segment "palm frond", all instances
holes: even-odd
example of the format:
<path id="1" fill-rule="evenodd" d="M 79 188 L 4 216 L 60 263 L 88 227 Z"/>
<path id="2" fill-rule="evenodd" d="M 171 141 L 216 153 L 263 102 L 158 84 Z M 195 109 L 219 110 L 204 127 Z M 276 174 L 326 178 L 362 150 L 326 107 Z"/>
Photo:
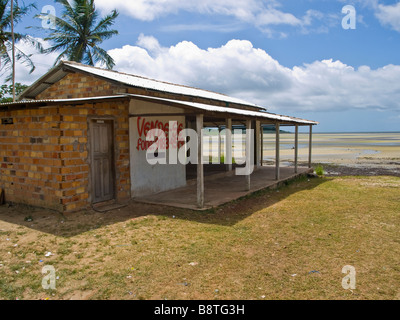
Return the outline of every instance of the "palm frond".
<path id="1" fill-rule="evenodd" d="M 113 10 L 112 13 L 103 18 L 98 24 L 93 31 L 93 33 L 100 33 L 105 31 L 115 23 L 115 19 L 119 16 L 119 13 L 115 10 Z M 115 31 L 118 33 L 118 31 L 114 30 Z"/>
<path id="2" fill-rule="evenodd" d="M 57 58 L 56 62 L 63 58 L 92 65 L 99 63 L 104 64 L 111 69 L 115 64 L 112 58 L 106 52 L 97 45 L 117 34 L 118 30 L 110 30 L 110 27 L 114 24 L 115 20 L 118 16 L 118 12 L 114 10 L 109 14 L 99 20 L 99 14 L 95 7 L 94 0 L 54 0 L 63 7 L 63 12 L 62 17 L 53 17 L 56 23 L 55 30 L 46 29 L 49 33 L 45 40 L 51 42 L 51 47 L 43 50 L 44 53 L 61 52 Z M 37 15 L 36 18 L 43 18 L 43 15 Z"/>
<path id="3" fill-rule="evenodd" d="M 11 71 L 11 75 L 6 78 L 8 82 L 12 77 L 12 60 L 9 54 L 13 49 L 12 42 L 12 34 L 9 30 L 11 27 L 11 10 L 9 7 L 10 0 L 0 0 L 0 54 L 1 60 L 0 67 L 0 71 L 9 72 Z M 36 5 L 32 3 L 27 5 L 19 5 L 18 1 L 15 1 L 13 9 L 13 21 L 15 25 L 34 8 L 36 8 Z M 26 54 L 14 45 L 15 51 L 15 60 L 29 67 L 31 72 L 34 72 L 35 67 L 30 54 Z M 15 32 L 14 37 L 14 41 L 22 41 L 31 45 L 41 52 L 43 48 L 41 43 L 32 37 L 27 35 Z"/>
<path id="4" fill-rule="evenodd" d="M 103 49 L 97 46 L 95 46 L 92 48 L 93 52 L 93 59 L 95 63 L 99 63 L 102 65 L 106 64 L 105 65 L 107 69 L 111 69 L 115 66 L 115 62 L 113 58 Z"/>

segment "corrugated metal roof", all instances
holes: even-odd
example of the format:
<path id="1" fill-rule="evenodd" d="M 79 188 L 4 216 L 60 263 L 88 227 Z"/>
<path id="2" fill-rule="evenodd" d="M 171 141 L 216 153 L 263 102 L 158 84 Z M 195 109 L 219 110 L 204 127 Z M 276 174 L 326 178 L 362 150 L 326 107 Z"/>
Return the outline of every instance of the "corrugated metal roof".
<path id="1" fill-rule="evenodd" d="M 294 124 L 309 125 L 316 125 L 319 123 L 317 122 L 303 119 L 287 116 L 275 114 L 267 112 L 245 110 L 218 106 L 178 100 L 169 99 L 154 97 L 145 96 L 141 95 L 129 94 L 130 97 L 136 98 L 162 103 L 163 101 L 196 109 L 211 112 L 217 112 L 221 113 L 238 115 L 252 117 L 263 118 L 275 121 L 289 122 Z"/>
<path id="2" fill-rule="evenodd" d="M 35 100 L 29 100 L 5 103 L 0 104 L 0 107 L 16 106 L 21 105 L 30 105 L 58 103 L 76 103 L 88 101 L 101 100 L 128 98 L 141 100 L 145 100 L 158 103 L 168 102 L 177 105 L 207 112 L 213 112 L 257 118 L 262 118 L 274 121 L 303 125 L 317 125 L 318 122 L 292 117 L 270 113 L 268 112 L 254 111 L 218 106 L 178 100 L 131 94 L 120 94 L 122 95 L 107 96 L 103 96 L 83 98 L 59 99 Z"/>
<path id="3" fill-rule="evenodd" d="M 230 97 L 226 95 L 205 90 L 181 85 L 174 84 L 130 74 L 83 65 L 74 62 L 64 61 L 64 65 L 111 80 L 131 86 L 143 88 L 170 93 L 203 98 L 221 101 L 231 103 L 240 104 L 257 108 L 265 109 L 257 105 L 237 98 Z"/>
<path id="4" fill-rule="evenodd" d="M 242 105 L 260 110 L 261 109 L 265 110 L 265 108 L 249 102 L 222 94 L 214 92 L 182 85 L 174 84 L 147 78 L 140 76 L 118 72 L 85 65 L 79 63 L 68 61 L 62 61 L 62 62 L 39 79 L 24 91 L 18 99 L 32 99 L 49 87 L 67 75 L 68 70 L 76 70 L 80 71 L 125 85 L 135 87 L 153 90 L 169 93 L 202 98 Z"/>
<path id="5" fill-rule="evenodd" d="M 123 94 L 115 96 L 97 97 L 73 99 L 42 100 L 43 103 L 58 102 L 56 103 L 90 100 L 98 100 L 130 96 L 154 101 L 165 101 L 205 111 L 226 113 L 252 117 L 262 118 L 290 123 L 308 125 L 316 125 L 318 122 L 306 120 L 288 116 L 279 115 L 267 112 L 264 108 L 240 99 L 230 97 L 222 94 L 200 89 L 164 82 L 139 76 L 93 67 L 70 61 L 63 61 L 38 80 L 21 94 L 20 99 L 25 98 L 31 98 L 36 96 L 48 87 L 60 80 L 70 71 L 79 71 L 106 79 L 129 86 L 155 90 L 157 91 L 207 99 L 242 105 L 249 107 L 254 108 L 254 111 L 228 107 L 224 107 L 213 105 L 170 99 L 130 94 Z M 21 104 L 29 103 L 29 101 L 20 101 Z M 40 103 L 36 99 L 31 103 Z M 9 103 L 1 105 L 11 105 L 14 103 Z"/>

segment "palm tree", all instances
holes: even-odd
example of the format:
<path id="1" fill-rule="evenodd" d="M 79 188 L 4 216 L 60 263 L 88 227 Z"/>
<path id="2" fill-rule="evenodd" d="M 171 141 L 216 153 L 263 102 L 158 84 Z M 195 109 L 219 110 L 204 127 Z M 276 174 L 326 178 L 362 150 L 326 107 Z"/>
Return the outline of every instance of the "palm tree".
<path id="1" fill-rule="evenodd" d="M 93 66 L 98 62 L 103 65 L 105 64 L 108 69 L 112 69 L 115 63 L 111 56 L 104 50 L 98 46 L 105 40 L 110 38 L 114 35 L 118 34 L 118 30 L 108 30 L 114 23 L 119 13 L 115 10 L 98 21 L 99 14 L 94 5 L 94 0 L 54 0 L 63 6 L 63 11 L 62 18 L 58 17 L 53 17 L 55 22 L 55 29 L 50 31 L 50 35 L 44 39 L 51 42 L 52 46 L 44 50 L 45 53 L 50 53 L 62 50 L 55 62 L 56 65 L 61 59 L 65 58 L 72 61 L 81 62 Z M 44 16 L 38 15 L 39 19 Z"/>
<path id="2" fill-rule="evenodd" d="M 14 76 L 13 66 L 16 60 L 30 67 L 30 72 L 34 71 L 35 67 L 31 59 L 31 54 L 26 54 L 19 49 L 14 44 L 15 41 L 24 41 L 33 45 L 40 50 L 42 49 L 41 44 L 32 37 L 28 35 L 13 32 L 13 25 L 21 21 L 21 19 L 33 8 L 37 7 L 33 4 L 25 6 L 19 6 L 17 1 L 13 0 L 0 0 L 0 72 L 10 71 L 10 75 L 6 79 L 7 82 L 11 80 Z M 15 59 L 12 58 L 15 54 Z M 11 7 L 13 8 L 11 12 Z"/>

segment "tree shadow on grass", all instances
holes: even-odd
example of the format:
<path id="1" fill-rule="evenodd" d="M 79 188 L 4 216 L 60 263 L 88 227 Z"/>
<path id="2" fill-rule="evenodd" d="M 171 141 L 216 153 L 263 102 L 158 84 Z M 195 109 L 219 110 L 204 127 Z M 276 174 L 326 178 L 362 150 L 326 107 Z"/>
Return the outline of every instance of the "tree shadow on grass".
<path id="1" fill-rule="evenodd" d="M 177 219 L 224 226 L 232 226 L 258 211 L 273 205 L 298 192 L 313 189 L 331 179 L 325 178 L 311 178 L 303 177 L 282 183 L 277 189 L 264 189 L 212 209 L 200 211 L 156 205 L 140 203 L 130 200 L 125 207 L 103 213 L 93 210 L 89 210 L 66 214 L 62 214 L 55 211 L 23 205 L 6 205 L 0 206 L 0 233 L 5 234 L 11 228 L 16 228 L 26 227 L 41 232 L 67 238 L 72 237 L 93 230 L 121 222 L 126 222 L 147 216 L 156 216 L 173 219 Z"/>

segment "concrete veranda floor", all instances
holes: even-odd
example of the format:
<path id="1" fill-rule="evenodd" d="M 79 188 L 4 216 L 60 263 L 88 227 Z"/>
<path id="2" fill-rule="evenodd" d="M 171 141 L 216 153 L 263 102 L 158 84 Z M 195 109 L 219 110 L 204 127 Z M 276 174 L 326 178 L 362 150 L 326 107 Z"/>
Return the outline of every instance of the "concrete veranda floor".
<path id="1" fill-rule="evenodd" d="M 187 181 L 187 186 L 180 188 L 155 194 L 148 196 L 139 197 L 132 199 L 138 202 L 163 205 L 196 210 L 204 210 L 212 208 L 234 200 L 265 188 L 273 188 L 285 181 L 290 180 L 313 171 L 313 169 L 299 167 L 297 175 L 292 167 L 282 167 L 280 172 L 281 178 L 279 181 L 275 180 L 275 167 L 271 166 L 263 166 L 256 169 L 251 175 L 251 190 L 246 192 L 246 183 L 245 176 L 237 176 L 234 171 L 214 174 L 215 175 L 206 176 L 204 185 L 205 193 L 205 203 L 204 208 L 200 209 L 197 205 L 197 189 L 196 179 Z"/>

